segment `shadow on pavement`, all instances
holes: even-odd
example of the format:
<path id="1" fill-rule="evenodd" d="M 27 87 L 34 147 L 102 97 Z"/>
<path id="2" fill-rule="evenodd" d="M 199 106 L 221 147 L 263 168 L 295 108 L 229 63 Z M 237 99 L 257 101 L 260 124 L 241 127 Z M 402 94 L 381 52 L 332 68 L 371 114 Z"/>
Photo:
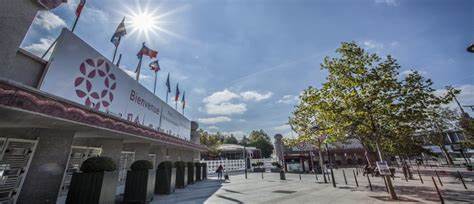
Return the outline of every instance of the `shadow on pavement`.
<path id="1" fill-rule="evenodd" d="M 186 188 L 182 189 L 177 189 L 173 194 L 167 195 L 155 195 L 154 199 L 151 203 L 203 203 L 222 187 L 223 181 L 211 179 L 201 181 L 197 183 L 186 186 Z"/>

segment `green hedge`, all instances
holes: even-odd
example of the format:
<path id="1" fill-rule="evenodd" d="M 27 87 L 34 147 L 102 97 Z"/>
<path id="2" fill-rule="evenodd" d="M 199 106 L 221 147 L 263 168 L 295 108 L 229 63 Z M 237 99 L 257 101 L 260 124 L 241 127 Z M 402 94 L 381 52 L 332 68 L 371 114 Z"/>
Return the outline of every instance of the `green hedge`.
<path id="1" fill-rule="evenodd" d="M 80 168 L 81 171 L 85 173 L 99 172 L 110 171 L 115 171 L 116 169 L 116 165 L 114 161 L 110 158 L 108 157 L 99 156 L 97 157 L 92 157 L 83 162 Z"/>
<path id="2" fill-rule="evenodd" d="M 133 163 L 132 164 L 130 168 L 133 171 L 137 171 L 153 169 L 153 165 L 150 161 L 146 160 L 138 160 Z"/>

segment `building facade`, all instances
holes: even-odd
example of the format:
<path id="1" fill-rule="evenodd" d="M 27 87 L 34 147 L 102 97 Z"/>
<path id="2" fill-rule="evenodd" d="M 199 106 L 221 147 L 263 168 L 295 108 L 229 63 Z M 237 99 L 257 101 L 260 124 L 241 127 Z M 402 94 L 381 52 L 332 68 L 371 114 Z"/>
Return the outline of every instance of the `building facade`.
<path id="1" fill-rule="evenodd" d="M 73 52 L 79 56 L 93 53 L 96 61 L 84 60 L 89 65 L 84 69 L 77 63 L 79 74 L 87 69 L 89 79 L 82 80 L 87 91 L 87 99 L 76 90 L 76 94 L 85 100 L 85 104 L 61 94 L 61 90 L 52 91 L 45 88 L 48 83 L 54 87 L 64 87 L 61 78 L 50 78 L 52 71 L 65 65 L 56 64 L 52 61 L 43 59 L 19 47 L 37 12 L 44 9 L 36 0 L 17 0 L 2 4 L 0 10 L 0 91 L 0 202 L 13 203 L 55 203 L 66 195 L 72 173 L 79 170 L 81 163 L 88 158 L 99 155 L 112 158 L 118 166 L 117 183 L 117 194 L 121 194 L 120 187 L 124 183 L 127 169 L 135 160 L 149 160 L 156 166 L 163 161 L 200 161 L 200 152 L 207 151 L 207 148 L 200 144 L 197 132 L 198 124 L 190 121 L 156 98 L 150 97 L 153 93 L 143 92 L 138 82 L 126 79 L 115 89 L 112 84 L 107 84 L 112 80 L 121 80 L 119 74 L 111 75 L 121 70 L 110 71 L 110 68 L 118 69 L 108 60 L 68 30 L 63 31 L 53 51 L 55 62 L 69 63 L 84 59 L 67 58 L 57 49 L 91 49 L 90 52 Z M 136 93 L 143 94 L 127 102 L 136 104 L 133 111 L 139 114 L 131 117 L 112 113 L 113 108 L 120 108 L 120 94 L 118 90 L 128 86 L 133 86 Z M 94 93 L 89 89 L 104 85 L 97 82 L 89 68 L 93 65 L 97 67 L 97 74 L 105 78 L 108 91 Z M 162 117 L 164 109 L 185 124 L 178 124 L 186 128 L 182 130 L 160 129 L 165 126 L 172 127 L 173 118 Z M 155 112 L 155 117 L 161 116 L 159 126 L 146 123 L 146 118 L 138 118 L 147 112 Z M 69 39 L 76 39 L 76 43 L 64 43 Z M 81 79 L 76 78 L 75 85 L 79 87 Z M 105 99 L 103 101 L 87 102 L 97 98 Z M 110 96 L 114 89 L 116 95 Z M 100 66 L 104 67 L 102 71 L 98 70 Z M 111 105 L 112 98 L 116 98 Z"/>

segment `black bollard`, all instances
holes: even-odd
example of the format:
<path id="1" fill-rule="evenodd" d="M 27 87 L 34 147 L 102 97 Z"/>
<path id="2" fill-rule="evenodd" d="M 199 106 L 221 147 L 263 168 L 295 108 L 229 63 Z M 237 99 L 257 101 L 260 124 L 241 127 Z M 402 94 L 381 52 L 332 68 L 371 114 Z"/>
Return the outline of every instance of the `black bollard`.
<path id="1" fill-rule="evenodd" d="M 348 183 L 347 182 L 346 175 L 344 170 L 342 170 L 344 179 L 346 186 Z"/>
<path id="2" fill-rule="evenodd" d="M 436 190 L 440 200 L 442 204 L 444 204 L 444 200 L 440 191 L 435 181 L 434 177 L 432 177 L 432 180 L 434 184 Z"/>
<path id="3" fill-rule="evenodd" d="M 462 174 L 458 171 L 457 172 L 463 185 L 466 190 L 468 189 L 464 181 Z"/>
<path id="4" fill-rule="evenodd" d="M 318 181 L 318 177 L 315 169 L 314 173 L 316 181 Z"/>
<path id="5" fill-rule="evenodd" d="M 439 182 L 442 187 L 443 185 L 443 184 L 439 176 L 437 171 L 435 169 L 435 173 Z"/>
<path id="6" fill-rule="evenodd" d="M 371 191 L 372 191 L 372 187 L 370 179 L 370 178 L 367 174 L 368 183 Z"/>
<path id="7" fill-rule="evenodd" d="M 357 182 L 357 177 L 355 171 L 353 170 L 354 177 L 355 181 L 357 187 L 359 187 L 358 180 Z"/>
<path id="8" fill-rule="evenodd" d="M 264 172 L 261 173 L 261 178 L 264 179 L 264 175 L 263 174 Z"/>
<path id="9" fill-rule="evenodd" d="M 285 172 L 282 170 L 280 172 L 280 180 L 286 180 Z"/>
<path id="10" fill-rule="evenodd" d="M 301 173 L 299 173 L 299 179 L 301 182 Z"/>
<path id="11" fill-rule="evenodd" d="M 422 184 L 424 183 L 423 180 L 419 171 L 419 169 L 417 169 L 417 172 L 419 176 L 420 180 Z"/>

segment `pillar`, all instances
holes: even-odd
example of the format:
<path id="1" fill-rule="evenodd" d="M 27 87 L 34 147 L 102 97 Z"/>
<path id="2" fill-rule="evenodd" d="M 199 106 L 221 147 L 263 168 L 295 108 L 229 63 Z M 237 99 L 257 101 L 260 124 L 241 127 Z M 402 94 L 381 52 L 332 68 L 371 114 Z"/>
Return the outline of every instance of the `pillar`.
<path id="1" fill-rule="evenodd" d="M 134 151 L 135 153 L 135 160 L 148 160 L 149 158 L 148 156 L 150 152 L 151 146 L 151 144 L 149 143 L 129 143 L 124 145 L 124 147 L 128 150 Z"/>
<path id="2" fill-rule="evenodd" d="M 198 132 L 197 131 L 199 127 L 198 123 L 194 121 L 191 121 L 191 142 L 196 144 L 200 144 L 200 136 Z"/>
<path id="3" fill-rule="evenodd" d="M 37 203 L 55 203 L 58 195 L 63 177 L 70 153 L 74 135 L 73 131 L 41 129 L 37 132 L 38 136 L 38 142 L 29 168 L 21 190 L 18 199 L 17 203 L 28 203 L 32 204 Z"/>

